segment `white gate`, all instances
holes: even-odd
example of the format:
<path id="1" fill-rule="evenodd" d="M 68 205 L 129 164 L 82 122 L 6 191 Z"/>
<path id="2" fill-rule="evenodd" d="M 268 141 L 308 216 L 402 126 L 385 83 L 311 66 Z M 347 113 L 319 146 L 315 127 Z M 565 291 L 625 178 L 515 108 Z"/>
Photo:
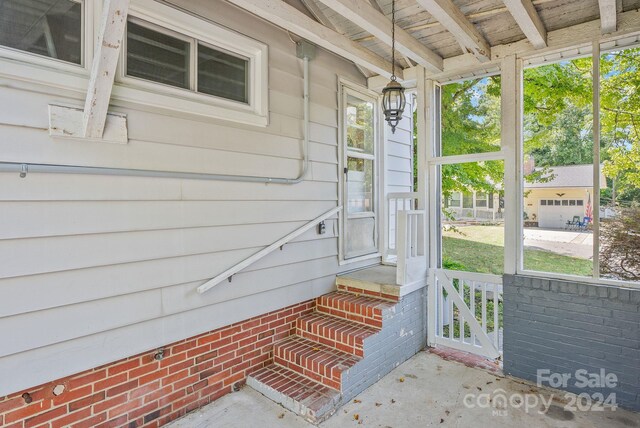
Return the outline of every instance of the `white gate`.
<path id="1" fill-rule="evenodd" d="M 441 345 L 495 359 L 501 356 L 502 348 L 502 278 L 496 275 L 484 274 L 438 269 L 432 269 L 429 276 L 429 340 L 432 345 Z"/>

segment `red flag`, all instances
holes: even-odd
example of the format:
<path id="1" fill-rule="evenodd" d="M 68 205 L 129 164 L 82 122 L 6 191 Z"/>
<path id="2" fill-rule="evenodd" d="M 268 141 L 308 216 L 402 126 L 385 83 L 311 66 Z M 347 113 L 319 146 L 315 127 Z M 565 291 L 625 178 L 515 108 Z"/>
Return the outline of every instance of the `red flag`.
<path id="1" fill-rule="evenodd" d="M 593 210 L 591 202 L 591 198 L 590 194 L 589 194 L 585 212 L 585 217 L 587 217 L 589 218 L 589 222 L 591 222 L 593 214 Z"/>

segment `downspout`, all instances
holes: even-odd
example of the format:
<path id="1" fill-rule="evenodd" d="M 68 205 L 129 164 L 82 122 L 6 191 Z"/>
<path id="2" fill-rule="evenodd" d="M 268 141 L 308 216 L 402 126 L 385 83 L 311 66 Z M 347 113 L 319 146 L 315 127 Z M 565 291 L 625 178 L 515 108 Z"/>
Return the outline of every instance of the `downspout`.
<path id="1" fill-rule="evenodd" d="M 72 165 L 13 162 L 0 161 L 0 172 L 17 172 L 23 179 L 29 173 L 33 172 L 38 173 L 94 174 L 99 175 L 129 176 L 184 179 L 266 183 L 293 185 L 304 181 L 309 169 L 310 118 L 309 71 L 309 61 L 313 58 L 315 51 L 315 46 L 304 41 L 297 42 L 297 56 L 303 60 L 303 101 L 304 119 L 303 164 L 301 172 L 297 178 L 275 177 L 266 177 L 254 176 L 200 173 L 118 168 Z"/>

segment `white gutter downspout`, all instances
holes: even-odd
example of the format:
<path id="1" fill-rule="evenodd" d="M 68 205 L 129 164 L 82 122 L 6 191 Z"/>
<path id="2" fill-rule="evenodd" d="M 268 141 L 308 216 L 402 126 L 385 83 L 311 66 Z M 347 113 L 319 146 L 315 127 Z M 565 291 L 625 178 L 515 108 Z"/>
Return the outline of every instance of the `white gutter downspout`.
<path id="1" fill-rule="evenodd" d="M 303 98 L 304 119 L 303 166 L 299 176 L 295 178 L 250 176 L 246 175 L 235 175 L 200 173 L 182 172 L 136 169 L 86 166 L 57 164 L 50 164 L 11 162 L 0 161 L 0 172 L 18 172 L 23 179 L 29 172 L 43 173 L 90 174 L 102 175 L 131 176 L 207 180 L 266 183 L 293 185 L 302 182 L 305 178 L 309 170 L 310 108 L 309 83 L 309 62 L 313 57 L 315 46 L 303 41 L 297 43 L 297 51 L 298 57 L 303 59 Z"/>

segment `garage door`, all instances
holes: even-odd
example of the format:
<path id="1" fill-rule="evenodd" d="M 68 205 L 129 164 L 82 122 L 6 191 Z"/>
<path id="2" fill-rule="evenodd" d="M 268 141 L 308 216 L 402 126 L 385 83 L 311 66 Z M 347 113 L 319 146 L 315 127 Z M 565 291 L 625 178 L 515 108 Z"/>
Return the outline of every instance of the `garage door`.
<path id="1" fill-rule="evenodd" d="M 558 229 L 565 228 L 567 221 L 572 220 L 574 216 L 579 216 L 582 221 L 585 212 L 584 199 L 546 199 L 540 201 L 540 204 L 538 212 L 538 219 L 539 227 L 548 228 L 556 228 Z"/>

